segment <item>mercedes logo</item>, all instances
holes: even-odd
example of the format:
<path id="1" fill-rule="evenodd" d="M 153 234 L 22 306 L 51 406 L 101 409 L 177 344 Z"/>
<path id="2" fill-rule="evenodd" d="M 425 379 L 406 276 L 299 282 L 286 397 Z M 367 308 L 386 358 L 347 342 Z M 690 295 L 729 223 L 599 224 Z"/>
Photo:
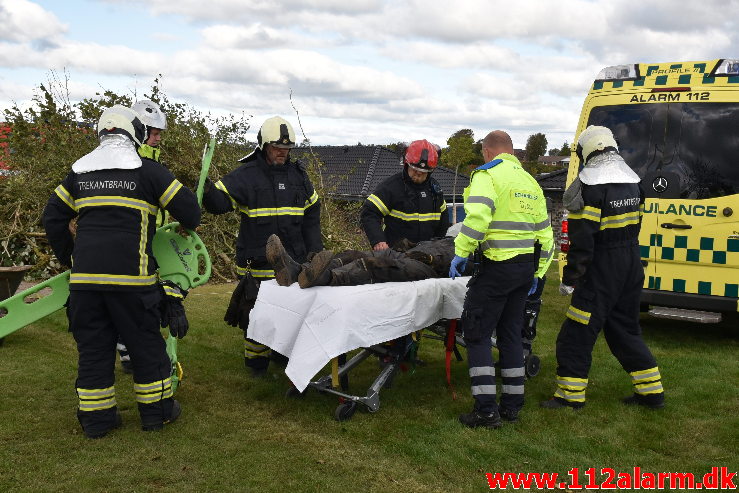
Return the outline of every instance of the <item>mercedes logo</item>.
<path id="1" fill-rule="evenodd" d="M 660 193 L 664 192 L 668 187 L 668 182 L 666 178 L 662 176 L 660 176 L 655 179 L 652 184 L 652 187 L 655 192 Z"/>

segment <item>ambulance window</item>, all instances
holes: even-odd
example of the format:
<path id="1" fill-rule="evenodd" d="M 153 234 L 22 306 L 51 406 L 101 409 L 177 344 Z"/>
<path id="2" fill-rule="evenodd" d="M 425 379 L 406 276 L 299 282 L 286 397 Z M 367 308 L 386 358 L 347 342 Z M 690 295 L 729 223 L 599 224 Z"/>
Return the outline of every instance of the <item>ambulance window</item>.
<path id="1" fill-rule="evenodd" d="M 725 196 L 739 193 L 739 103 L 671 103 L 667 130 L 667 146 L 672 149 L 670 158 L 666 152 L 662 170 L 677 173 L 680 177 L 680 197 L 688 199 L 702 199 Z"/>
<path id="2" fill-rule="evenodd" d="M 620 153 L 626 162 L 642 178 L 648 173 L 656 170 L 663 150 L 664 126 L 667 113 L 666 105 L 642 104 L 640 105 L 617 105 L 596 107 L 592 110 L 587 125 L 598 125 L 610 128 L 619 146 Z"/>

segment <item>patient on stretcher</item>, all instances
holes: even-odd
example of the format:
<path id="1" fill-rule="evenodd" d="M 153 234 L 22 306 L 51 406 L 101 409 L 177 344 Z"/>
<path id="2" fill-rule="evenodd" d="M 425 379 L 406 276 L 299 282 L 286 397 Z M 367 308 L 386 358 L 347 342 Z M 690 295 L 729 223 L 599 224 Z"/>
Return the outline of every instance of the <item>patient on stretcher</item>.
<path id="1" fill-rule="evenodd" d="M 286 251 L 277 235 L 271 235 L 267 242 L 266 257 L 273 267 L 277 282 L 282 286 L 288 286 L 297 281 L 302 289 L 314 286 L 350 286 L 388 282 L 416 281 L 422 279 L 447 277 L 451 261 L 454 256 L 454 237 L 450 236 L 418 243 L 404 242 L 406 248 L 375 251 L 346 250 L 338 253 L 328 250 L 318 252 L 302 265 L 293 260 Z M 467 275 L 471 275 L 473 266 L 469 261 Z"/>

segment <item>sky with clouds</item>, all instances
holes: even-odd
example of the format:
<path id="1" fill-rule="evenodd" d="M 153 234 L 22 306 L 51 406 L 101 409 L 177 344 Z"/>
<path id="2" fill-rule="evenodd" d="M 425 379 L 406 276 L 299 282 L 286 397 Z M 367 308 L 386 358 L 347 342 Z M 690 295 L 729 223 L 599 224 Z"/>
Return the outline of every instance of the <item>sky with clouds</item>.
<path id="1" fill-rule="evenodd" d="M 442 145 L 455 130 L 472 128 L 477 139 L 496 128 L 510 132 L 516 147 L 524 148 L 528 135 L 542 131 L 553 148 L 572 140 L 582 102 L 596 74 L 605 66 L 627 63 L 739 58 L 739 0 L 705 0 L 697 2 L 666 0 L 456 0 L 176 0 L 0 0 L 0 108 L 29 105 L 35 87 L 53 77 L 68 77 L 69 96 L 74 102 L 105 89 L 141 97 L 160 73 L 162 87 L 169 97 L 215 114 L 252 115 L 251 140 L 264 118 L 277 114 L 289 118 L 302 138 L 293 106 L 299 110 L 305 136 L 315 144 L 382 144 L 426 138 Z"/>

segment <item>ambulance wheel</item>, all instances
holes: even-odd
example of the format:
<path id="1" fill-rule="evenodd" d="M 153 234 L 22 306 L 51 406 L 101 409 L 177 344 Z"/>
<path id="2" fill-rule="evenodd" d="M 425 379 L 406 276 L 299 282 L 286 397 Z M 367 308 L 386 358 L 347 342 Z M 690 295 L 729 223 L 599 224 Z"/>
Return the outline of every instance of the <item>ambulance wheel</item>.
<path id="1" fill-rule="evenodd" d="M 525 367 L 525 373 L 528 378 L 533 378 L 539 373 L 540 369 L 540 359 L 536 354 L 531 354 L 526 358 Z"/>
<path id="2" fill-rule="evenodd" d="M 350 420 L 356 411 L 357 407 L 357 403 L 353 401 L 347 401 L 337 406 L 334 413 L 334 417 L 338 422 Z"/>
<path id="3" fill-rule="evenodd" d="M 304 397 L 305 393 L 303 392 L 298 391 L 297 387 L 291 386 L 286 390 L 285 396 L 287 398 L 300 398 Z"/>

